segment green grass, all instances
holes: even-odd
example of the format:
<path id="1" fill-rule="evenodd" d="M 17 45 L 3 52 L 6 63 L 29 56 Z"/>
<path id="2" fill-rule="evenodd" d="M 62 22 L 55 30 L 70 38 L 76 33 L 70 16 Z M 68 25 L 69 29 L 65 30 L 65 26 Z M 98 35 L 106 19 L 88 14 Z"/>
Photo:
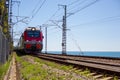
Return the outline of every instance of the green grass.
<path id="1" fill-rule="evenodd" d="M 39 63 L 45 64 L 54 68 L 58 68 L 59 69 L 65 70 L 65 71 L 73 69 L 73 66 L 71 65 L 65 66 L 67 65 L 57 64 L 57 63 L 44 60 L 38 58 L 34 58 L 35 61 Z"/>
<path id="2" fill-rule="evenodd" d="M 116 76 L 114 76 L 114 80 L 118 80 L 118 77 Z"/>
<path id="3" fill-rule="evenodd" d="M 38 59 L 40 58 L 35 58 L 35 61 L 45 64 L 49 66 L 52 66 L 54 68 L 63 69 L 61 70 L 70 71 L 71 70 L 76 73 L 81 75 L 88 76 L 89 73 L 90 75 L 90 70 L 87 68 L 83 71 L 78 70 L 78 69 L 75 68 L 74 69 L 72 65 L 68 65 L 67 67 L 67 65 L 63 65 L 55 63 L 56 62 L 51 62 L 43 60 Z"/>
<path id="4" fill-rule="evenodd" d="M 44 80 L 48 78 L 48 79 L 53 80 L 65 80 L 66 78 L 66 76 L 65 75 L 59 76 L 57 76 L 55 72 L 48 72 L 51 70 L 46 70 L 42 68 L 43 63 L 44 64 L 53 68 L 55 68 L 66 71 L 66 72 L 70 71 L 74 72 L 78 74 L 78 72 L 81 76 L 81 74 L 85 74 L 89 73 L 88 69 L 84 71 L 84 73 L 79 71 L 79 70 L 72 68 L 74 67 L 71 65 L 68 66 L 64 65 L 58 64 L 54 62 L 50 62 L 45 60 L 42 60 L 38 58 L 33 58 L 35 62 L 39 63 L 37 65 L 29 63 L 29 62 L 22 60 L 22 57 L 21 60 L 19 56 L 18 61 L 20 61 L 20 62 L 22 66 L 21 72 L 22 74 L 22 78 L 24 78 L 26 80 L 38 80 L 36 79 L 41 80 L 43 79 Z M 67 76 L 70 78 L 72 78 L 72 76 Z M 26 57 L 28 57 L 27 55 Z M 30 55 L 29 57 L 31 57 Z M 73 69 L 75 70 L 73 70 L 71 69 Z M 56 76 L 58 77 L 55 77 Z"/>
<path id="5" fill-rule="evenodd" d="M 42 64 L 41 63 L 36 65 L 34 64 L 32 64 L 19 57 L 17 57 L 18 62 L 22 63 L 21 64 L 21 68 L 22 67 L 20 70 L 20 71 L 22 74 L 22 78 L 26 80 L 45 80 L 46 79 L 47 80 L 47 77 L 49 80 L 49 78 L 53 80 L 55 80 L 53 75 L 52 77 L 51 75 L 55 74 L 53 73 L 49 73 L 48 70 L 43 69 Z"/>
<path id="6" fill-rule="evenodd" d="M 60 65 L 53 62 L 50 62 L 42 60 L 38 58 L 34 58 L 30 56 L 26 56 L 26 57 L 30 57 L 34 59 L 34 63 L 35 62 L 38 64 L 33 64 L 27 61 L 22 58 L 17 56 L 16 60 L 17 58 L 17 61 L 21 64 L 20 73 L 23 75 L 21 77 L 25 80 L 66 80 L 66 76 L 65 75 L 59 76 L 58 76 L 56 72 L 53 71 L 53 72 L 49 69 L 50 70 L 46 69 L 43 69 L 43 65 L 45 65 L 49 66 L 53 68 L 57 68 L 62 69 L 67 71 L 68 70 L 72 68 L 72 66 L 68 66 L 68 67 L 64 65 Z M 69 75 L 68 77 L 70 77 Z"/>
<path id="7" fill-rule="evenodd" d="M 9 66 L 9 62 L 4 63 L 6 64 L 0 66 L 0 79 L 3 79 L 4 76 L 7 71 Z"/>
<path id="8" fill-rule="evenodd" d="M 0 80 L 4 80 L 3 79 L 6 73 L 7 72 L 10 65 L 10 62 L 12 58 L 12 56 L 11 54 L 8 60 L 5 64 L 1 65 L 0 66 Z"/>

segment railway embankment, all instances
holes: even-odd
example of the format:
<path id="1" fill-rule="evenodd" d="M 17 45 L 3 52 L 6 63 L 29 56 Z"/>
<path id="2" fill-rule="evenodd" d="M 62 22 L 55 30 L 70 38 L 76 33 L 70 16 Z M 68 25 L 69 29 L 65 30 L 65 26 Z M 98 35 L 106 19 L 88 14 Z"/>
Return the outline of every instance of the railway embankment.
<path id="1" fill-rule="evenodd" d="M 7 72 L 5 77 L 4 80 L 119 80 L 118 78 L 120 77 L 113 75 L 112 76 L 107 74 L 104 74 L 104 72 L 102 73 L 97 72 L 99 71 L 91 71 L 89 68 L 85 67 L 82 66 L 81 68 L 77 66 L 76 68 L 74 65 L 70 65 L 68 64 L 66 65 L 62 63 L 58 63 L 57 61 L 53 62 L 55 61 L 50 61 L 48 58 L 48 60 L 41 58 L 37 55 L 20 55 L 24 53 L 14 53 L 10 62 L 10 67 L 8 68 L 8 72 Z M 53 58 L 53 55 L 51 55 L 51 58 Z M 61 59 L 65 60 L 67 59 L 63 59 L 65 56 Z M 56 57 L 59 59 L 62 57 Z M 45 56 L 44 57 L 45 59 Z"/>
<path id="2" fill-rule="evenodd" d="M 21 57 L 17 56 L 17 59 L 18 63 L 20 74 L 21 72 L 21 79 L 26 80 L 88 80 L 92 80 L 92 76 L 91 79 L 90 79 L 90 75 L 89 77 L 85 77 L 88 75 L 89 71 L 87 70 L 83 72 L 80 72 L 80 70 L 78 70 L 75 68 L 72 67 L 74 66 L 68 66 L 60 64 L 57 64 L 57 63 L 44 60 L 41 59 L 33 56 L 27 55 L 23 55 L 25 56 L 19 56 Z M 83 76 L 84 75 L 86 76 Z"/>

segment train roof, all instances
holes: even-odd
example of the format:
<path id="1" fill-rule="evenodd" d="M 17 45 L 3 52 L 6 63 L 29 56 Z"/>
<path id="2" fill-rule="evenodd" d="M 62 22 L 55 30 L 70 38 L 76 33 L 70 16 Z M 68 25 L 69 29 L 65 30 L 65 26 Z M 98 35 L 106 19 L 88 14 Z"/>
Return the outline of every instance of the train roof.
<path id="1" fill-rule="evenodd" d="M 39 30 L 40 32 L 40 29 L 35 27 L 28 27 L 28 29 L 27 27 L 25 31 L 31 30 L 35 31 L 33 30 Z"/>

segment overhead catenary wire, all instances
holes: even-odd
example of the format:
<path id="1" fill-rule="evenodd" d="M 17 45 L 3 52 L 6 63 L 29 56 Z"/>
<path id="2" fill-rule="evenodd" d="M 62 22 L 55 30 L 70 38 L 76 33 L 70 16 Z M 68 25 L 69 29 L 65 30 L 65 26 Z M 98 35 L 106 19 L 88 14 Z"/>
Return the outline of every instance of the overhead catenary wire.
<path id="1" fill-rule="evenodd" d="M 52 14 L 48 20 L 47 19 L 45 23 L 44 21 L 44 24 L 47 24 L 48 21 L 52 20 L 53 17 L 56 16 L 56 15 L 60 9 L 59 7 L 54 13 L 55 14 Z"/>
<path id="2" fill-rule="evenodd" d="M 73 15 L 82 10 L 94 4 L 100 0 L 95 0 L 91 2 L 77 10 L 73 12 L 67 12 L 72 14 L 67 15 L 67 18 L 71 16 L 72 15 Z M 84 0 L 80 2 L 79 5 L 82 4 L 88 0 Z M 73 3 L 77 2 L 77 0 L 69 4 L 70 5 L 75 4 Z M 74 9 L 72 8 L 70 9 L 68 10 L 70 10 Z"/>
<path id="3" fill-rule="evenodd" d="M 55 12 L 44 24 L 51 20 L 54 16 L 56 16 L 57 12 L 61 10 L 60 9 L 59 7 L 56 12 L 55 10 Z M 76 0 L 72 2 L 67 5 L 68 6 L 72 5 L 82 0 Z M 63 14 L 61 12 L 61 14 L 57 16 L 58 17 Z M 81 3 L 85 1 L 87 0 L 82 1 Z M 61 21 L 63 20 L 59 20 L 57 21 Z"/>
<path id="4" fill-rule="evenodd" d="M 70 6 L 80 1 L 81 0 L 76 0 L 72 2 L 67 5 L 68 6 Z"/>
<path id="5" fill-rule="evenodd" d="M 67 18 L 70 17 L 71 15 L 73 15 L 77 13 L 80 11 L 96 3 L 97 1 L 99 1 L 99 0 L 94 0 L 94 1 L 92 1 L 91 3 L 88 3 L 87 5 L 84 6 L 79 9 L 77 9 L 76 11 L 73 12 L 67 12 L 71 14 L 67 14 Z M 77 0 L 69 4 L 68 4 L 69 6 L 72 5 L 77 2 L 81 0 Z M 88 0 L 84 0 L 79 3 L 79 5 L 82 4 Z M 70 8 L 68 11 L 69 11 L 75 8 L 76 6 L 72 8 Z M 60 14 L 59 16 L 63 14 Z M 78 5 L 78 4 L 77 4 Z M 77 6 L 78 7 L 78 6 Z M 60 20 L 61 21 L 61 20 Z"/>
<path id="6" fill-rule="evenodd" d="M 34 13 L 32 13 L 32 16 L 30 16 L 30 21 L 29 22 L 31 22 L 36 15 L 42 7 L 45 4 L 46 0 L 43 1 L 42 4 L 38 8 L 36 11 L 34 11 Z M 37 7 L 36 8 L 37 8 Z M 32 11 L 33 12 L 33 11 Z"/>
<path id="7" fill-rule="evenodd" d="M 19 10 L 21 2 L 19 2 L 18 5 L 18 12 L 17 10 L 18 14 L 17 14 L 19 17 Z M 19 20 L 17 17 L 17 22 Z"/>
<path id="8" fill-rule="evenodd" d="M 42 7 L 46 1 L 47 0 L 44 0 L 37 10 L 36 11 L 32 16 L 33 19 Z"/>
<path id="9" fill-rule="evenodd" d="M 88 7 L 89 7 L 94 4 L 98 2 L 100 0 L 97 0 L 93 1 L 90 3 L 84 6 L 77 10 L 73 12 L 68 12 L 73 14 L 71 14 L 66 17 L 70 17 L 70 16 L 75 14 L 83 10 Z"/>
<path id="10" fill-rule="evenodd" d="M 100 19 L 89 22 L 83 23 L 77 25 L 73 25 L 69 28 L 74 27 L 75 27 L 79 26 L 84 25 L 97 24 L 102 23 L 102 24 L 106 22 L 113 21 L 120 20 L 120 15 L 116 15 L 118 16 L 112 16 Z"/>
<path id="11" fill-rule="evenodd" d="M 57 29 L 57 27 L 55 27 L 51 29 L 48 31 L 52 31 L 47 33 L 50 35 L 58 35 L 59 34 L 60 35 L 61 30 Z"/>
<path id="12" fill-rule="evenodd" d="M 76 8 L 78 8 L 78 6 L 80 6 L 88 0 L 83 0 L 80 2 L 76 3 L 76 5 L 72 5 L 74 6 L 68 10 L 68 11 L 72 10 Z M 69 4 L 68 8 L 70 6 Z M 81 0 L 79 0 L 79 1 L 80 1 Z"/>
<path id="13" fill-rule="evenodd" d="M 76 3 L 82 0 L 76 0 L 72 2 L 68 4 L 67 3 L 67 7 L 68 7 L 75 4 Z M 58 17 L 62 15 L 62 12 L 61 14 L 56 17 Z M 83 0 L 81 3 L 85 1 L 87 0 Z M 79 5 L 80 5 L 80 4 L 79 3 Z M 58 4 L 58 6 L 59 6 L 59 5 Z M 77 6 L 78 6 L 78 5 L 77 4 Z M 69 10 L 68 9 L 68 11 L 69 11 Z"/>
<path id="14" fill-rule="evenodd" d="M 41 0 L 38 1 L 40 2 L 37 2 L 37 3 L 32 11 L 33 14 L 41 2 Z"/>

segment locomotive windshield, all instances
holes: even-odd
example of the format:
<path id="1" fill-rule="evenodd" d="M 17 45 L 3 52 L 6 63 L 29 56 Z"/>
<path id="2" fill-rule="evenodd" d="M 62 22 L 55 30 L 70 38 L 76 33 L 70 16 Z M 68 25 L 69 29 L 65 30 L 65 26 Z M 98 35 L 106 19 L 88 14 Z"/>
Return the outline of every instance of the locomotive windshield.
<path id="1" fill-rule="evenodd" d="M 29 37 L 40 37 L 40 31 L 27 31 L 28 38 Z"/>

